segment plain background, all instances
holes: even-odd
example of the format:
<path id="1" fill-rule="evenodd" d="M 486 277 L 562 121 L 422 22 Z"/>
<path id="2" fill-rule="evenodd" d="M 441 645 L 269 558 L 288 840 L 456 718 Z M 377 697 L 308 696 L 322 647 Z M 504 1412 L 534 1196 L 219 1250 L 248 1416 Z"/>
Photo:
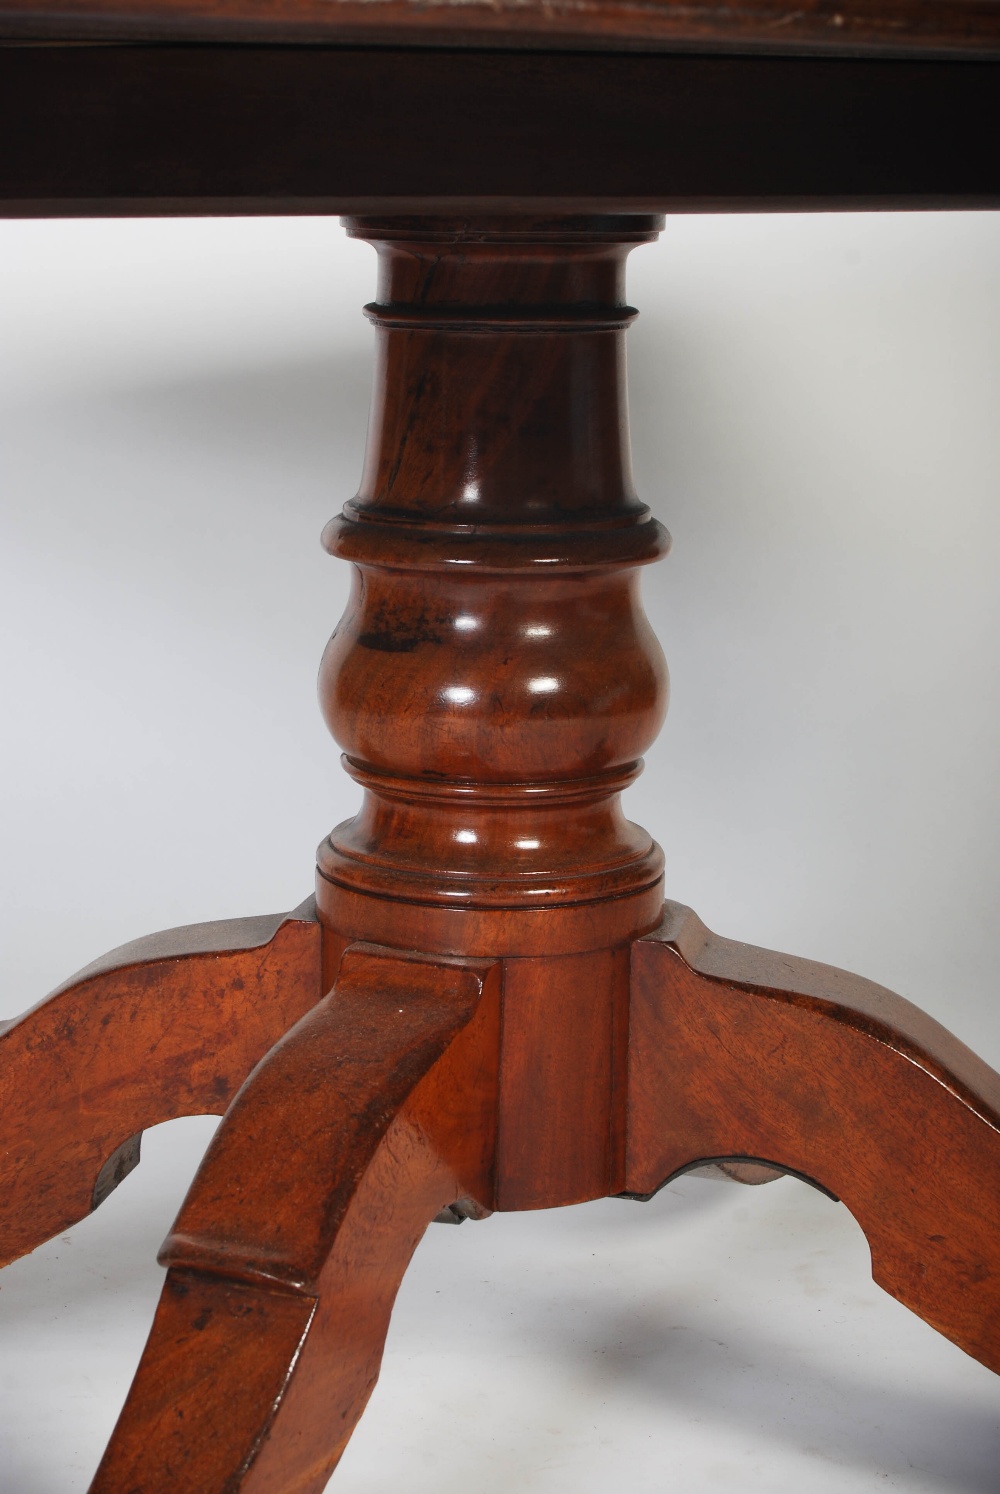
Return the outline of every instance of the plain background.
<path id="1" fill-rule="evenodd" d="M 854 968 L 914 998 L 1000 1067 L 994 924 L 1000 886 L 1000 505 L 1000 214 L 684 217 L 631 259 L 630 297 L 643 313 L 628 339 L 637 486 L 675 535 L 674 555 L 646 576 L 645 596 L 673 675 L 671 715 L 627 807 L 666 847 L 669 889 L 721 933 Z M 356 486 L 366 423 L 371 340 L 359 308 L 374 292 L 374 255 L 328 220 L 0 224 L 0 1011 L 11 1016 L 102 950 L 161 926 L 291 908 L 311 891 L 313 847 L 357 802 L 315 708 L 315 667 L 343 604 L 347 569 L 322 554 L 317 534 Z M 756 1191 L 685 1178 L 644 1208 L 619 1201 L 428 1231 L 398 1301 L 381 1383 L 335 1482 L 345 1494 L 603 1491 L 614 1478 L 648 1491 L 991 1491 L 1000 1483 L 1000 1383 L 871 1285 L 867 1246 L 847 1212 L 791 1179 Z M 195 1118 L 148 1135 L 142 1165 L 97 1214 L 0 1277 L 0 1485 L 7 1494 L 83 1492 L 136 1364 L 162 1276 L 153 1258 L 214 1123 Z"/>

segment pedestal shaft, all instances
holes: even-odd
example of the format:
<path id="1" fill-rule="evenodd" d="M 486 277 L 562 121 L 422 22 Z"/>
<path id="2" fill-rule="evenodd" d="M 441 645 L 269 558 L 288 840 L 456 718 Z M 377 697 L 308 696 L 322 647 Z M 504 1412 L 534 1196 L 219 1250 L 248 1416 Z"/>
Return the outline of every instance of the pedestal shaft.
<path id="1" fill-rule="evenodd" d="M 655 236 L 656 219 L 630 217 L 546 221 L 351 220 L 350 231 L 375 243 L 380 259 L 379 301 L 367 309 L 378 335 L 374 400 L 361 490 L 325 532 L 327 548 L 356 565 L 352 600 L 324 656 L 319 689 L 326 719 L 366 797 L 359 815 L 335 830 L 319 851 L 318 905 L 335 953 L 351 937 L 445 954 L 502 956 L 506 961 L 497 1196 L 510 1207 L 552 1204 L 606 1193 L 616 1171 L 613 1109 L 622 1045 L 615 1037 L 627 999 L 627 943 L 656 924 L 661 904 L 662 853 L 620 810 L 620 792 L 641 769 L 641 753 L 657 733 L 666 705 L 666 668 L 639 601 L 636 567 L 665 553 L 669 538 L 634 494 L 628 452 L 624 335 L 634 313 L 624 299 L 624 261 L 630 248 Z"/>

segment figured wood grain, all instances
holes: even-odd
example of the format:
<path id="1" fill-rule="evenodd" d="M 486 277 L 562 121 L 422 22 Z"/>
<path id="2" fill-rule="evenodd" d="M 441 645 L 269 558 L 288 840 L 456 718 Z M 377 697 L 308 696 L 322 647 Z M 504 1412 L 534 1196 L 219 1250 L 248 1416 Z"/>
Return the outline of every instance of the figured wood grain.
<path id="1" fill-rule="evenodd" d="M 0 1259 L 6 1264 L 90 1213 L 138 1159 L 138 1135 L 146 1128 L 185 1114 L 222 1114 L 249 1071 L 286 1030 L 321 997 L 320 930 L 310 903 L 294 914 L 218 922 L 167 931 L 133 943 L 102 957 L 0 1033 Z"/>
<path id="2" fill-rule="evenodd" d="M 603 1197 L 615 1191 L 613 1139 L 616 1068 L 622 1052 L 614 1044 L 616 1017 L 628 1006 L 628 949 L 622 948 L 560 957 L 510 960 L 504 963 L 503 1012 L 498 1147 L 498 1210 L 548 1208 Z"/>
<path id="3" fill-rule="evenodd" d="M 786 1168 L 815 1181 L 846 1203 L 869 1240 L 874 1280 L 958 1345 L 995 1371 L 1000 1366 L 1000 1077 L 962 1043 L 903 998 L 848 972 L 718 938 L 682 905 L 667 903 L 663 925 L 634 946 L 630 1035 L 626 1189 L 646 1196 L 698 1159 L 748 1158 Z"/>
<path id="4" fill-rule="evenodd" d="M 375 1384 L 393 1300 L 403 1272 L 427 1224 L 444 1206 L 462 1200 L 473 1212 L 493 1208 L 499 1025 L 499 971 L 488 964 L 404 956 L 368 945 L 347 950 L 335 989 L 296 1026 L 250 1077 L 218 1130 L 160 1258 L 170 1268 L 154 1326 L 128 1400 L 93 1485 L 91 1494 L 317 1494 L 323 1488 Z"/>

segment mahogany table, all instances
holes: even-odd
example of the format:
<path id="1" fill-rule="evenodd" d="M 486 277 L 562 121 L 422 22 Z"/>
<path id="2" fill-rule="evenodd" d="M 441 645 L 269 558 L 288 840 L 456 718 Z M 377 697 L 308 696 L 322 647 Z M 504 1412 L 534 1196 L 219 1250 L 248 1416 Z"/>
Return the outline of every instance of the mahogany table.
<path id="1" fill-rule="evenodd" d="M 321 703 L 364 804 L 320 846 L 316 897 L 291 913 L 157 934 L 99 960 L 1 1033 L 0 1249 L 9 1261 L 82 1218 L 137 1164 L 142 1130 L 185 1113 L 224 1116 L 162 1253 L 167 1282 L 134 1383 L 91 1490 L 99 1494 L 319 1494 L 374 1386 L 397 1284 L 427 1224 L 618 1195 L 646 1198 L 682 1171 L 710 1166 L 751 1184 L 792 1172 L 843 1200 L 867 1234 L 876 1281 L 974 1357 L 1000 1371 L 1000 1077 L 905 1000 L 854 975 L 721 939 L 664 894 L 661 850 L 619 807 L 666 710 L 666 666 L 638 602 L 638 568 L 663 556 L 669 537 L 634 493 L 629 468 L 623 365 L 626 257 L 672 210 L 1000 205 L 1000 0 L 734 0 L 470 0 L 0 0 L 0 207 L 9 215 L 338 212 L 379 251 L 376 384 L 362 487 L 324 534 L 328 550 L 354 564 L 355 593 L 322 661 Z"/>

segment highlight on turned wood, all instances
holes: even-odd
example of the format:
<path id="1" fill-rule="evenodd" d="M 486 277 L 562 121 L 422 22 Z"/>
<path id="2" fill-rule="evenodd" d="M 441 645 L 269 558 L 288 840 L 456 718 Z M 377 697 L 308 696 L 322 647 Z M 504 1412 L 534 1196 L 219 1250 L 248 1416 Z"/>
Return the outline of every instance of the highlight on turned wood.
<path id="1" fill-rule="evenodd" d="M 355 595 L 322 660 L 320 691 L 324 714 L 366 796 L 362 812 L 320 848 L 317 901 L 323 923 L 353 937 L 385 937 L 385 897 L 394 898 L 393 940 L 454 953 L 557 954 L 612 947 L 655 925 L 661 900 L 662 855 L 646 833 L 622 819 L 619 794 L 635 776 L 666 708 L 666 672 L 661 651 L 640 607 L 636 568 L 665 554 L 669 538 L 635 494 L 629 465 L 623 335 L 635 314 L 624 298 L 624 262 L 629 249 L 655 238 L 661 219 L 624 217 L 558 220 L 349 219 L 350 233 L 374 242 L 379 254 L 379 301 L 366 309 L 377 330 L 375 390 L 361 490 L 324 534 L 328 549 L 355 564 Z"/>
<path id="2" fill-rule="evenodd" d="M 135 1165 L 140 1131 L 173 1115 L 225 1113 L 160 1257 L 168 1273 L 149 1340 L 91 1494 L 321 1494 L 373 1389 L 397 1287 L 427 1223 L 620 1195 L 647 1197 L 683 1170 L 708 1167 L 751 1185 L 791 1172 L 846 1202 L 868 1237 L 876 1280 L 969 1353 L 1000 1371 L 1000 1078 L 909 1003 L 856 976 L 717 938 L 681 905 L 663 902 L 663 855 L 648 833 L 626 820 L 619 803 L 667 709 L 667 667 L 640 605 L 638 568 L 665 555 L 669 538 L 636 495 L 630 474 L 625 386 L 625 257 L 659 230 L 651 215 L 355 217 L 348 226 L 379 252 L 375 389 L 361 489 L 324 533 L 327 549 L 354 565 L 353 597 L 322 658 L 321 708 L 364 795 L 359 812 L 319 847 L 316 900 L 288 916 L 180 930 L 129 946 L 91 967 L 0 1035 L 1 1249 L 9 1260 L 83 1216 Z"/>
<path id="3" fill-rule="evenodd" d="M 350 232 L 374 243 L 379 255 L 378 302 L 366 309 L 377 333 L 375 388 L 360 493 L 326 529 L 325 545 L 355 566 L 353 598 L 324 655 L 319 684 L 324 715 L 365 795 L 361 812 L 320 846 L 317 903 L 320 919 L 338 939 L 363 939 L 455 955 L 500 956 L 505 962 L 498 1134 L 498 1207 L 546 1207 L 604 1196 L 615 1188 L 617 1112 L 630 939 L 656 926 L 662 903 L 662 854 L 648 834 L 623 818 L 619 794 L 636 775 L 666 711 L 667 668 L 640 604 L 637 568 L 664 555 L 669 538 L 634 491 L 628 439 L 624 341 L 635 314 L 624 294 L 627 253 L 656 237 L 659 218 L 623 216 L 559 219 L 351 219 Z"/>

